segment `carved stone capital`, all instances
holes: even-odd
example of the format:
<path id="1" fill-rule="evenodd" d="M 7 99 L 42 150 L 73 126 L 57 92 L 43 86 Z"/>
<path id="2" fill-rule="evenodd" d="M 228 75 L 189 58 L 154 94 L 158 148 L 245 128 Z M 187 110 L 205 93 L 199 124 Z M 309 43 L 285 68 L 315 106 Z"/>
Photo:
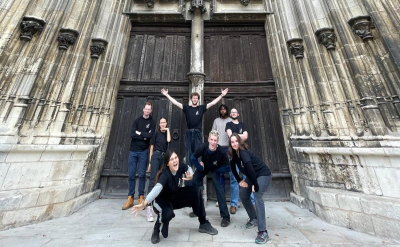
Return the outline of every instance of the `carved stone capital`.
<path id="1" fill-rule="evenodd" d="M 22 30 L 20 37 L 21 40 L 30 41 L 35 33 L 38 31 L 42 31 L 46 22 L 42 19 L 36 17 L 30 16 L 24 16 L 20 26 Z"/>
<path id="2" fill-rule="evenodd" d="M 334 34 L 334 29 L 330 27 L 325 27 L 327 28 L 322 28 L 317 30 L 315 33 L 316 37 L 317 36 L 319 43 L 324 45 L 325 46 L 327 50 L 333 50 L 336 48 L 336 44 L 335 43 L 337 39 L 335 32 Z"/>
<path id="3" fill-rule="evenodd" d="M 97 38 L 93 38 L 92 40 L 92 44 L 90 47 L 91 54 L 91 58 L 97 59 L 101 56 L 100 55 L 104 52 L 106 45 L 107 47 L 108 41 L 105 41 L 107 40 Z"/>
<path id="4" fill-rule="evenodd" d="M 302 59 L 304 56 L 304 47 L 302 43 L 303 41 L 303 39 L 299 38 L 292 38 L 294 39 L 290 39 L 286 42 L 292 55 L 294 55 L 296 59 Z"/>
<path id="5" fill-rule="evenodd" d="M 77 30 L 65 28 L 61 28 L 60 31 L 58 38 L 59 44 L 59 50 L 67 50 L 70 45 L 74 45 L 79 34 L 79 33 Z"/>
<path id="6" fill-rule="evenodd" d="M 195 10 L 198 9 L 203 13 L 205 13 L 207 11 L 204 3 L 204 0 L 191 0 L 190 9 L 189 7 L 188 11 L 194 13 Z"/>
<path id="7" fill-rule="evenodd" d="M 373 27 L 372 20 L 370 16 L 356 16 L 358 17 L 354 17 L 349 20 L 348 23 L 351 27 L 353 32 L 360 37 L 365 41 L 372 39 L 373 39 L 373 36 L 371 32 L 371 28 Z"/>
<path id="8" fill-rule="evenodd" d="M 155 0 L 145 0 L 146 3 L 148 8 L 153 8 L 155 3 Z"/>
<path id="9" fill-rule="evenodd" d="M 194 87 L 198 87 L 200 85 L 204 83 L 204 79 L 206 75 L 206 74 L 198 72 L 189 72 L 187 75 L 189 79 Z"/>
<path id="10" fill-rule="evenodd" d="M 249 4 L 251 0 L 240 0 L 240 3 L 245 6 L 249 6 L 247 5 Z"/>

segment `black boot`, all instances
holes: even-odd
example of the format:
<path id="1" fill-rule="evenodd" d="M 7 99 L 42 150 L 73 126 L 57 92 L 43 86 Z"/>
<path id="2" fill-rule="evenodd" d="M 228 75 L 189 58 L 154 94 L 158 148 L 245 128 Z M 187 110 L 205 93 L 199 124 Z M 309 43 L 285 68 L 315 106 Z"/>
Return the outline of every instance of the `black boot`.
<path id="1" fill-rule="evenodd" d="M 169 220 L 168 222 L 164 223 L 163 224 L 161 231 L 162 234 L 164 238 L 167 238 L 168 236 Z"/>
<path id="2" fill-rule="evenodd" d="M 151 238 L 151 242 L 154 244 L 156 244 L 160 242 L 160 235 L 159 237 L 160 229 L 160 225 L 161 225 L 160 221 L 160 217 L 158 214 L 157 220 L 156 220 L 152 236 Z"/>

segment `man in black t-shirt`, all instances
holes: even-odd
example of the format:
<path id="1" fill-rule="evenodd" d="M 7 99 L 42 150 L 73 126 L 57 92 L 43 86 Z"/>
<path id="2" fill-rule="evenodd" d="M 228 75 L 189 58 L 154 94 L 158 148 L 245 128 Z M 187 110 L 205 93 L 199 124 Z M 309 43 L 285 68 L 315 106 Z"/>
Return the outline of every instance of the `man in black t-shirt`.
<path id="1" fill-rule="evenodd" d="M 199 94 L 195 92 L 190 95 L 190 98 L 192 102 L 192 105 L 185 105 L 179 102 L 169 95 L 167 90 L 163 88 L 160 92 L 169 99 L 173 104 L 182 109 L 185 115 L 187 124 L 187 129 L 185 135 L 185 151 L 186 161 L 187 165 L 194 167 L 190 160 L 192 153 L 203 143 L 202 128 L 202 121 L 204 113 L 211 107 L 219 102 L 228 92 L 228 87 L 224 90 L 221 89 L 221 95 L 216 98 L 211 102 L 207 104 L 199 105 L 200 98 Z"/>
<path id="2" fill-rule="evenodd" d="M 196 170 L 193 176 L 192 183 L 187 185 L 201 186 L 203 179 L 208 173 L 212 172 L 212 177 L 213 185 L 215 189 L 219 206 L 220 212 L 221 217 L 223 218 L 221 224 L 222 227 L 227 227 L 230 223 L 230 217 L 227 205 L 224 191 L 220 183 L 219 178 L 220 180 L 219 173 L 215 171 L 225 165 L 229 170 L 229 160 L 225 150 L 223 147 L 218 145 L 219 134 L 217 130 L 212 130 L 209 134 L 208 141 L 201 146 L 193 153 L 191 157 L 191 162 L 196 166 Z M 200 162 L 197 160 L 200 158 Z"/>

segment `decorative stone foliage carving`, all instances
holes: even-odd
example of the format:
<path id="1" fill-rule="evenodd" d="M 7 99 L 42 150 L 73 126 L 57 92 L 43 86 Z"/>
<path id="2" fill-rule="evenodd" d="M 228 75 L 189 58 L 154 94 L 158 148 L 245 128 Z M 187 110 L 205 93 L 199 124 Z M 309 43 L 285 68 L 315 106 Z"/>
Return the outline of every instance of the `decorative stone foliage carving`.
<path id="1" fill-rule="evenodd" d="M 317 30 L 315 33 L 316 37 L 317 36 L 319 43 L 324 45 L 325 46 L 327 50 L 333 50 L 336 48 L 336 44 L 335 43 L 337 39 L 335 32 L 334 34 L 334 29 L 330 27 L 325 27 L 327 28 L 322 28 Z"/>
<path id="2" fill-rule="evenodd" d="M 106 45 L 107 47 L 108 41 L 105 41 L 107 40 L 97 38 L 93 38 L 92 40 L 92 44 L 90 47 L 91 54 L 91 58 L 97 59 L 101 56 L 100 55 L 104 52 Z"/>
<path id="3" fill-rule="evenodd" d="M 356 16 L 358 17 L 351 18 L 348 22 L 348 23 L 351 27 L 353 32 L 360 37 L 365 41 L 372 39 L 373 39 L 373 36 L 371 32 L 371 28 L 373 28 L 373 25 L 372 20 L 370 16 Z"/>
<path id="4" fill-rule="evenodd" d="M 42 31 L 46 22 L 42 19 L 36 17 L 30 16 L 24 16 L 20 26 L 22 30 L 20 37 L 21 40 L 30 41 L 35 33 L 38 31 Z"/>
<path id="5" fill-rule="evenodd" d="M 292 55 L 294 55 L 296 59 L 302 59 L 304 56 L 304 46 L 302 45 L 303 39 L 299 38 L 294 38 L 287 41 L 287 44 Z"/>
<path id="6" fill-rule="evenodd" d="M 240 3 L 245 6 L 249 6 L 247 5 L 249 4 L 251 0 L 240 0 Z"/>
<path id="7" fill-rule="evenodd" d="M 206 75 L 206 74 L 198 72 L 189 72 L 187 75 L 189 79 L 193 84 L 196 88 L 197 87 L 201 84 L 204 83 L 204 79 Z"/>
<path id="8" fill-rule="evenodd" d="M 146 3 L 148 8 L 153 8 L 155 3 L 155 0 L 145 0 Z"/>
<path id="9" fill-rule="evenodd" d="M 204 0 L 191 0 L 191 2 L 190 7 L 188 11 L 193 13 L 196 9 L 198 9 L 203 13 L 205 13 L 207 11 L 205 6 L 204 4 Z"/>
<path id="10" fill-rule="evenodd" d="M 77 30 L 65 28 L 61 28 L 60 31 L 58 38 L 59 44 L 59 50 L 67 50 L 70 45 L 74 45 L 79 34 L 79 33 Z"/>

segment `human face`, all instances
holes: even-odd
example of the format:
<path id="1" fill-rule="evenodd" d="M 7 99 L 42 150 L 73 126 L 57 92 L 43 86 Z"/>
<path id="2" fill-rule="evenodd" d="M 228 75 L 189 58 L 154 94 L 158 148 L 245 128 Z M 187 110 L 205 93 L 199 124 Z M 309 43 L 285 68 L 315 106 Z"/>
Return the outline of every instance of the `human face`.
<path id="1" fill-rule="evenodd" d="M 161 130 L 165 129 L 167 125 L 167 123 L 166 119 L 162 118 L 164 119 L 160 119 L 159 125 L 160 129 Z"/>
<path id="2" fill-rule="evenodd" d="M 199 100 L 198 96 L 194 95 L 191 99 L 192 101 L 192 105 L 196 106 L 197 105 Z"/>
<path id="3" fill-rule="evenodd" d="M 170 171 L 174 173 L 178 171 L 179 167 L 179 159 L 176 153 L 173 153 L 170 158 L 168 164 L 168 168 L 169 166 Z"/>
<path id="4" fill-rule="evenodd" d="M 218 137 L 214 135 L 210 135 L 212 136 L 209 136 L 208 140 L 209 144 L 209 149 L 212 150 L 216 150 L 217 145 L 218 141 Z"/>
<path id="5" fill-rule="evenodd" d="M 225 107 L 221 107 L 220 112 L 219 111 L 220 115 L 221 118 L 226 118 L 227 116 L 227 111 Z"/>
<path id="6" fill-rule="evenodd" d="M 143 116 L 146 118 L 150 116 L 148 115 L 150 115 L 152 111 L 152 107 L 149 105 L 145 105 L 145 107 L 143 109 Z"/>
<path id="7" fill-rule="evenodd" d="M 235 120 L 237 119 L 239 115 L 237 110 L 236 109 L 232 109 L 230 113 L 231 118 Z"/>
<path id="8" fill-rule="evenodd" d="M 237 151 L 239 149 L 239 145 L 240 145 L 238 140 L 236 136 L 231 136 L 230 141 L 231 147 L 235 150 Z"/>

